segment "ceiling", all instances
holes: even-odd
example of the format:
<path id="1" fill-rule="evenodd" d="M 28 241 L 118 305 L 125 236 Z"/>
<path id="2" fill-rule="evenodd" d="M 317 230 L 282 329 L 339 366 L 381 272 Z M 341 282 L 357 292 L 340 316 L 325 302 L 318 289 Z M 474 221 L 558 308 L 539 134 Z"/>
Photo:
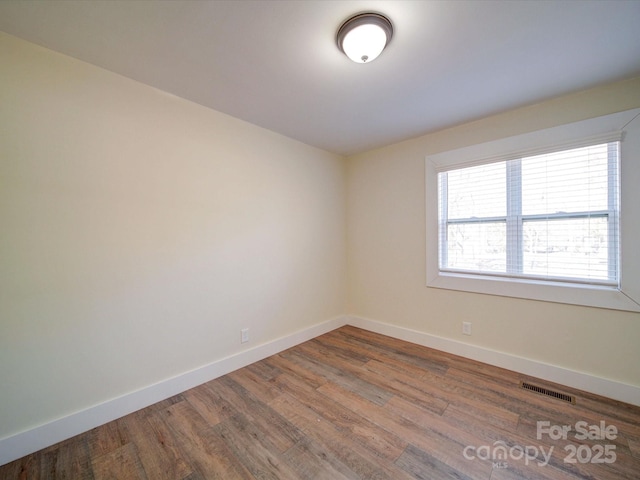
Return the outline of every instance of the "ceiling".
<path id="1" fill-rule="evenodd" d="M 64 1 L 1 0 L 0 5 L 0 30 L 90 63 L 322 149 L 344 155 L 350 155 L 524 105 L 640 74 L 640 1 L 399 1 L 302 1 L 191 1 L 119 0 Z M 369 64 L 354 64 L 335 46 L 335 33 L 344 19 L 366 9 L 380 12 L 391 18 L 395 31 L 391 43 L 378 59 Z"/>

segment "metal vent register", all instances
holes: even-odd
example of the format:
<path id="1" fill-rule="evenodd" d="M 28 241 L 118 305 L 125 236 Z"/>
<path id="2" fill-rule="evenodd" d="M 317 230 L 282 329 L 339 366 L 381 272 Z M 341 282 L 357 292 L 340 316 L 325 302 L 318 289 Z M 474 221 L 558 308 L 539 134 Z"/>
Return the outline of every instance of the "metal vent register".
<path id="1" fill-rule="evenodd" d="M 539 386 L 526 382 L 520 382 L 520 388 L 534 392 L 543 395 L 558 399 L 564 401 L 568 403 L 575 404 L 576 402 L 575 396 L 559 392 L 552 390 Z"/>

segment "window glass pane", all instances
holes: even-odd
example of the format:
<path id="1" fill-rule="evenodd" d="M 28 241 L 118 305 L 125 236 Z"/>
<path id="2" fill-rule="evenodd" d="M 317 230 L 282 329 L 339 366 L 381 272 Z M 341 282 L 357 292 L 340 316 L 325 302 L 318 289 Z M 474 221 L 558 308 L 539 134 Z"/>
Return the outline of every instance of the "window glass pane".
<path id="1" fill-rule="evenodd" d="M 537 221 L 525 221 L 523 225 L 523 273 L 553 277 L 563 277 L 606 280 L 608 276 L 608 222 L 607 217 L 563 219 Z"/>
<path id="2" fill-rule="evenodd" d="M 439 177 L 440 267 L 444 269 L 521 276 L 574 279 L 611 285 L 618 280 L 616 169 L 617 143 L 604 144 L 448 171 Z"/>
<path id="3" fill-rule="evenodd" d="M 448 218 L 452 219 L 492 217 L 506 215 L 506 168 L 504 162 L 500 162 L 461 169 L 447 172 L 448 180 L 447 202 Z"/>
<path id="4" fill-rule="evenodd" d="M 523 215 L 542 214 L 553 214 L 563 212 L 579 212 L 608 209 L 608 166 L 607 143 L 526 158 L 522 159 L 522 211 Z"/>
<path id="5" fill-rule="evenodd" d="M 447 263 L 444 267 L 456 269 L 491 272 L 506 272 L 506 222 L 483 222 L 481 223 L 471 223 L 449 224 L 447 228 Z"/>

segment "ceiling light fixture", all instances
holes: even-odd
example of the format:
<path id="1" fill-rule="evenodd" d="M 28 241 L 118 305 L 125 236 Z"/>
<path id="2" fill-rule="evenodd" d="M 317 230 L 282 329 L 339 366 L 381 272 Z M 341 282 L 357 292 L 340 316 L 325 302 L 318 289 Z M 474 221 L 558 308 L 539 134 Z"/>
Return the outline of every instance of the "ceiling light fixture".
<path id="1" fill-rule="evenodd" d="M 379 56 L 390 41 L 393 34 L 393 28 L 390 20 L 381 14 L 373 13 L 362 13 L 354 16 L 345 21 L 338 30 L 337 37 L 337 43 L 340 50 L 356 63 L 369 63 Z"/>

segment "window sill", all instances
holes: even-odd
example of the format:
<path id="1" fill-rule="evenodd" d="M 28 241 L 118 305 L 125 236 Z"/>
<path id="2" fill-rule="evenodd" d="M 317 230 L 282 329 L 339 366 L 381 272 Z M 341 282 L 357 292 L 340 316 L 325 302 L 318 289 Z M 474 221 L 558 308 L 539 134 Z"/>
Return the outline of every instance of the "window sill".
<path id="1" fill-rule="evenodd" d="M 613 287 L 541 281 L 466 274 L 440 272 L 427 280 L 428 287 L 526 299 L 578 305 L 628 311 L 640 312 L 640 305 L 634 301 L 617 288 Z"/>

